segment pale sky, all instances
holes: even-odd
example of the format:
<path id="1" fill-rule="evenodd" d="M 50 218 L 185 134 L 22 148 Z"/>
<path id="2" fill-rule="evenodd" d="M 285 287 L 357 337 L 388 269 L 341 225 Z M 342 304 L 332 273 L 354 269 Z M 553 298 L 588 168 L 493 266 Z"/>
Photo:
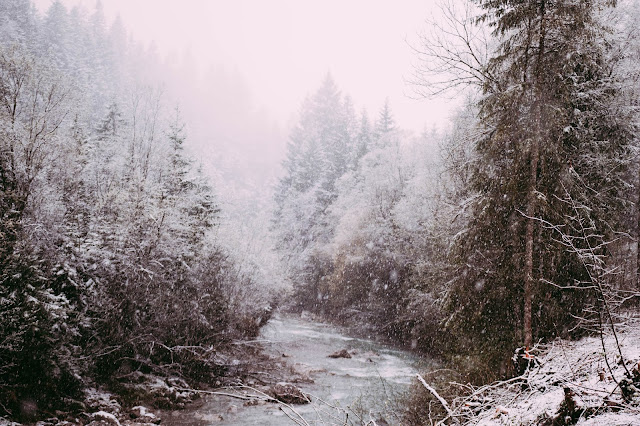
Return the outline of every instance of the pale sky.
<path id="1" fill-rule="evenodd" d="M 410 78 L 414 56 L 407 42 L 415 41 L 429 12 L 430 0 L 398 0 L 394 1 L 352 0 L 101 0 L 109 23 L 119 13 L 134 38 L 145 43 L 155 41 L 161 54 L 190 50 L 202 69 L 213 63 L 222 64 L 228 69 L 237 68 L 244 76 L 257 108 L 264 107 L 274 119 L 286 128 L 305 96 L 317 90 L 328 70 L 344 94 L 350 94 L 358 109 L 365 107 L 373 119 L 388 95 L 397 121 L 401 127 L 418 132 L 425 126 L 444 126 L 455 104 L 448 102 L 410 99 L 413 90 L 402 80 Z M 61 0 L 68 8 L 81 3 L 89 12 L 94 10 L 95 0 Z M 52 0 L 35 0 L 41 10 L 51 4 Z"/>

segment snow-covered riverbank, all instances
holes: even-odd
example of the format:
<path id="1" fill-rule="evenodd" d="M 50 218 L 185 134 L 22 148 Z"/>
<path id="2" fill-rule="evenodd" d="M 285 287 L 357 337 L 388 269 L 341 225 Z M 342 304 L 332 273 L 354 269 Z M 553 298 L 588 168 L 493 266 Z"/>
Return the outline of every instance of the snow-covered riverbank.
<path id="1" fill-rule="evenodd" d="M 638 364 L 640 360 L 640 344 L 639 323 L 635 322 L 618 333 L 619 349 L 614 336 L 610 333 L 602 340 L 598 337 L 589 337 L 573 342 L 559 340 L 540 347 L 540 354 L 535 365 L 521 377 L 475 389 L 467 388 L 468 394 L 452 402 L 450 419 L 457 418 L 461 424 L 488 425 L 640 425 L 640 393 L 633 384 L 640 375 Z M 628 385 L 623 382 L 628 373 L 636 377 Z M 631 392 L 623 398 L 621 388 Z"/>

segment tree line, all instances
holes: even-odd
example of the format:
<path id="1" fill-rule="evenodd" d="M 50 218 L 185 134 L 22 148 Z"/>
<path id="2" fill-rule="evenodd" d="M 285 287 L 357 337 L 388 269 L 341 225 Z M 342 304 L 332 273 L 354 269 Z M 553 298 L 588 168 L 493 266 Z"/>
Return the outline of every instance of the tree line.
<path id="1" fill-rule="evenodd" d="M 106 386 L 115 389 L 135 372 L 205 381 L 227 374 L 224 353 L 232 340 L 255 336 L 268 315 L 269 296 L 259 288 L 256 275 L 219 235 L 224 224 L 220 199 L 199 165 L 186 152 L 187 131 L 179 108 L 173 108 L 159 86 L 153 85 L 146 74 L 153 63 L 153 53 L 128 38 L 120 19 L 108 26 L 99 3 L 91 14 L 80 8 L 67 9 L 58 1 L 53 2 L 44 16 L 37 14 L 30 0 L 11 0 L 0 3 L 0 415 L 28 421 L 82 402 L 84 388 Z"/>
<path id="2" fill-rule="evenodd" d="M 638 293 L 639 189 L 637 81 L 638 47 L 634 22 L 638 4 L 603 1 L 544 1 L 518 2 L 477 0 L 464 5 L 443 1 L 440 18 L 430 24 L 415 51 L 418 58 L 414 86 L 421 95 L 431 96 L 460 90 L 467 99 L 445 132 L 426 132 L 418 138 L 386 124 L 390 106 L 384 105 L 372 131 L 364 114 L 359 128 L 347 97 L 342 97 L 328 80 L 302 107 L 298 126 L 292 131 L 285 176 L 278 187 L 275 224 L 284 258 L 288 261 L 298 309 L 312 310 L 353 325 L 367 324 L 373 330 L 425 352 L 442 356 L 471 380 L 480 382 L 517 373 L 510 360 L 516 347 L 529 351 L 539 342 L 559 337 L 573 338 L 594 330 L 627 309 L 635 309 Z"/>

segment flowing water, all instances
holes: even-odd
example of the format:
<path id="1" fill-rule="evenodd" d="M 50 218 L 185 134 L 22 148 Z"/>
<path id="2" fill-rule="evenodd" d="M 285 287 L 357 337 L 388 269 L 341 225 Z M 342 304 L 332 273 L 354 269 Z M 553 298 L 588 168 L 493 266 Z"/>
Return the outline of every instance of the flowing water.
<path id="1" fill-rule="evenodd" d="M 269 341 L 267 351 L 274 356 L 281 357 L 299 373 L 311 379 L 313 383 L 296 383 L 302 391 L 311 396 L 312 404 L 292 406 L 295 412 L 279 404 L 269 403 L 252 406 L 246 405 L 244 401 L 223 396 L 208 396 L 199 404 L 186 410 L 174 412 L 163 424 L 176 425 L 280 425 L 297 424 L 288 417 L 298 418 L 300 424 L 322 425 L 341 424 L 359 424 L 371 420 L 386 419 L 389 424 L 398 424 L 398 404 L 402 405 L 403 394 L 407 392 L 417 372 L 430 367 L 429 361 L 417 357 L 408 352 L 392 348 L 368 339 L 350 337 L 337 327 L 288 316 L 277 316 L 263 328 L 261 338 Z M 351 359 L 342 358 L 334 359 L 327 356 L 342 349 L 348 350 L 352 355 Z"/>

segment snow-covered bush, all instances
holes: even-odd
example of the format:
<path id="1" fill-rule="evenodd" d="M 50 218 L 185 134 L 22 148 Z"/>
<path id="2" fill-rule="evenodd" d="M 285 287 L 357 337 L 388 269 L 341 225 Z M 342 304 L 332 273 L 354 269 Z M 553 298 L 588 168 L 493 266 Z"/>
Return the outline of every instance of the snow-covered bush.
<path id="1" fill-rule="evenodd" d="M 0 38 L 19 21 L 21 34 L 11 43 L 0 42 L 0 416 L 31 419 L 66 405 L 81 406 L 82 387 L 108 385 L 116 387 L 134 371 L 207 380 L 226 372 L 219 357 L 232 340 L 253 337 L 270 316 L 269 293 L 261 288 L 270 275 L 241 257 L 240 238 L 222 241 L 220 202 L 208 179 L 185 152 L 186 129 L 178 110 L 170 111 L 161 92 L 134 71 L 123 72 L 141 60 L 138 49 L 126 44 L 120 26 L 107 33 L 99 7 L 90 23 L 84 20 L 82 13 L 68 13 L 62 3 L 54 3 L 44 20 L 36 16 L 28 0 L 1 5 Z M 65 39 L 72 34 L 87 40 L 86 49 Z"/>

